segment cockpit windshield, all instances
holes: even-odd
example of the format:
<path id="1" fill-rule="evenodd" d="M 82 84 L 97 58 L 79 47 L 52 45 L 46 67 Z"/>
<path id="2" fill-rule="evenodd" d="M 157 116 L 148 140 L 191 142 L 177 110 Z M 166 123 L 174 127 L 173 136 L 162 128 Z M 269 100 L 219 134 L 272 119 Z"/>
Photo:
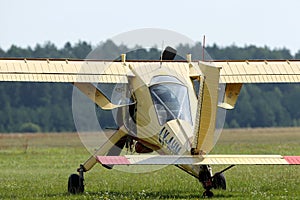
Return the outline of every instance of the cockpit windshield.
<path id="1" fill-rule="evenodd" d="M 153 78 L 151 82 L 152 86 L 150 87 L 150 91 L 153 101 L 158 117 L 160 125 L 162 125 L 168 121 L 175 119 L 179 119 L 187 121 L 192 124 L 190 108 L 188 93 L 187 88 L 177 79 L 173 77 L 167 76 L 159 76 Z"/>

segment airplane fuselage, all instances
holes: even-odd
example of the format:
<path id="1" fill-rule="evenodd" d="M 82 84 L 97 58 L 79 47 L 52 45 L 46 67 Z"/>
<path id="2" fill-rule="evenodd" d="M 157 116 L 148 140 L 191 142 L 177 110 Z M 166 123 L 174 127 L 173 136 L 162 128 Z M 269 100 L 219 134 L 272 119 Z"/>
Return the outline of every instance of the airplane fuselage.
<path id="1" fill-rule="evenodd" d="M 134 120 L 127 120 L 133 116 L 127 113 L 126 108 L 123 115 L 125 126 L 131 134 L 147 147 L 152 149 L 162 155 L 191 155 L 192 149 L 197 147 L 197 143 L 196 139 L 203 139 L 201 146 L 205 149 L 200 149 L 201 152 L 209 153 L 212 148 L 211 136 L 207 137 L 208 133 L 212 134 L 215 128 L 200 129 L 200 121 L 199 116 L 201 109 L 205 110 L 209 113 L 209 117 L 216 117 L 216 115 L 211 107 L 215 106 L 211 99 L 210 95 L 203 96 L 204 88 L 198 80 L 198 87 L 195 87 L 194 79 L 190 76 L 191 64 L 180 62 L 178 64 L 178 68 L 170 68 L 167 62 L 160 65 L 149 62 L 142 65 L 135 66 L 135 62 L 130 66 L 135 76 L 128 80 L 136 103 Z M 186 165 L 181 167 L 197 176 L 199 173 L 199 167 L 197 168 L 191 165 Z M 199 98 L 208 98 L 205 100 L 209 102 L 210 107 L 203 107 L 199 110 Z M 215 122 L 215 120 L 207 119 L 206 122 Z M 212 93 L 217 92 L 218 87 L 216 87 Z"/>

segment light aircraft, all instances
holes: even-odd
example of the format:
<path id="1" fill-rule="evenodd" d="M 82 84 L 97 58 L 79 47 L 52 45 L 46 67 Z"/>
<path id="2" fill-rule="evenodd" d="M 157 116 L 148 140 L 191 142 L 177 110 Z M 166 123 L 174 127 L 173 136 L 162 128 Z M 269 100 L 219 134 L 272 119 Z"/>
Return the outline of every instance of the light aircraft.
<path id="1" fill-rule="evenodd" d="M 300 61 L 251 60 L 235 61 L 193 61 L 189 53 L 184 61 L 173 60 L 176 55 L 176 50 L 168 46 L 162 54 L 161 59 L 155 61 L 127 60 L 124 53 L 117 61 L 92 60 L 40 59 L 0 59 L 0 81 L 50 82 L 68 82 L 72 84 L 103 110 L 117 110 L 118 116 L 118 128 L 78 169 L 76 174 L 71 174 L 68 181 L 68 191 L 74 194 L 84 192 L 84 173 L 92 169 L 95 164 L 99 163 L 110 170 L 115 165 L 174 165 L 198 179 L 205 190 L 202 196 L 213 197 L 212 188 L 226 189 L 226 182 L 223 173 L 235 165 L 300 165 L 300 156 L 262 155 L 209 155 L 217 139 L 215 136 L 216 132 L 218 109 L 234 109 L 243 83 L 300 83 Z M 102 84 L 109 83 L 125 85 L 125 97 L 131 100 L 118 104 L 113 103 L 94 83 Z M 229 165 L 229 167 L 213 175 L 211 165 Z M 124 147 L 133 148 L 138 155 L 121 155 L 121 151 Z M 148 154 L 154 151 L 158 154 Z M 224 90 L 220 90 L 221 84 Z"/>

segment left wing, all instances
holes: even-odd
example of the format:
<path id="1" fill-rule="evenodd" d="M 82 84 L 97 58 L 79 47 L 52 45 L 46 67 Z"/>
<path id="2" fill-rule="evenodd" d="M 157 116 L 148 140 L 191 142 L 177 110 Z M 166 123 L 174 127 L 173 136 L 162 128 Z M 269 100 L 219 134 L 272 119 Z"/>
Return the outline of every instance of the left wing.
<path id="1" fill-rule="evenodd" d="M 67 82 L 104 83 L 127 83 L 128 81 L 127 77 L 130 72 L 129 67 L 122 62 L 103 61 L 83 60 L 52 59 L 0 59 L 0 81 L 10 81 L 33 82 Z"/>
<path id="2" fill-rule="evenodd" d="M 83 93 L 104 110 L 109 110 L 123 106 L 125 105 L 115 105 L 94 85 L 91 83 L 128 83 L 128 76 L 133 76 L 128 66 L 124 62 L 102 61 L 84 60 L 50 59 L 0 59 L 0 81 L 9 81 L 32 82 L 68 82 L 72 83 Z"/>
<path id="3" fill-rule="evenodd" d="M 127 155 L 123 156 L 96 156 L 97 161 L 102 164 L 109 165 L 183 165 L 187 164 L 196 165 L 300 165 L 300 156 L 292 156 L 270 155 L 214 155 L 196 156 L 182 155 L 184 156 L 170 155 Z"/>

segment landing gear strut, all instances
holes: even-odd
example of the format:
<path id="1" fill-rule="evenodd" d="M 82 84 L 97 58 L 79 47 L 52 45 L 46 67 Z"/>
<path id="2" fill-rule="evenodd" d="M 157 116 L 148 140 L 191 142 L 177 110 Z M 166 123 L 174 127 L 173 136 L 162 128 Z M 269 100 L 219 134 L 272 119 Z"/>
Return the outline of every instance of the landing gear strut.
<path id="1" fill-rule="evenodd" d="M 198 177 L 200 182 L 201 182 L 203 187 L 205 190 L 205 192 L 203 192 L 203 196 L 204 198 L 206 197 L 211 198 L 213 195 L 214 194 L 210 191 L 213 187 L 212 174 L 212 170 L 210 166 L 208 165 L 201 165 L 200 168 L 199 177 Z"/>
<path id="2" fill-rule="evenodd" d="M 68 192 L 72 194 L 76 194 L 83 193 L 84 191 L 84 178 L 83 174 L 85 170 L 84 169 L 83 165 L 80 165 L 80 167 L 77 171 L 80 173 L 78 174 L 72 174 L 69 176 L 68 183 Z"/>

